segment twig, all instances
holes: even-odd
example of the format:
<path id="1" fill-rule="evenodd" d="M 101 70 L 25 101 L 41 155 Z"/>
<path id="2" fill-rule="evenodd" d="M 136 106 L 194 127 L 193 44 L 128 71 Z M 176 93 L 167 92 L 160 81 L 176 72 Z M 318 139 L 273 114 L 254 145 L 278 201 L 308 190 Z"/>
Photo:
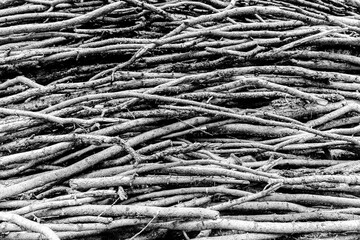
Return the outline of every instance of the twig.
<path id="1" fill-rule="evenodd" d="M 7 212 L 0 212 L 0 220 L 3 221 L 15 223 L 17 225 L 28 230 L 38 232 L 45 236 L 46 237 L 50 240 L 60 240 L 60 238 L 48 227 L 44 225 L 29 220 L 16 214 Z"/>
<path id="2" fill-rule="evenodd" d="M 282 185 L 282 183 L 278 183 L 268 188 L 265 188 L 264 190 L 257 193 L 253 194 L 237 199 L 224 203 L 219 204 L 209 207 L 209 209 L 215 210 L 219 211 L 228 209 L 233 206 L 239 204 L 249 201 L 255 200 L 256 199 L 261 198 L 275 191 L 281 187 Z"/>

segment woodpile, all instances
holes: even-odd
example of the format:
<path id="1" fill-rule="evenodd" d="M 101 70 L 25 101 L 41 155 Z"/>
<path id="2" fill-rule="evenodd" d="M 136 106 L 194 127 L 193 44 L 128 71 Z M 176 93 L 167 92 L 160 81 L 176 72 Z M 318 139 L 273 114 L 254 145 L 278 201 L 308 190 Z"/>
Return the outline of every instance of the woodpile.
<path id="1" fill-rule="evenodd" d="M 0 7 L 0 239 L 10 240 L 21 239 L 76 239 L 97 236 L 116 239 L 186 239 L 213 240 L 250 239 L 360 239 L 360 126 L 360 0 L 267 0 L 204 0 L 200 1 L 122 0 L 1 0 Z"/>

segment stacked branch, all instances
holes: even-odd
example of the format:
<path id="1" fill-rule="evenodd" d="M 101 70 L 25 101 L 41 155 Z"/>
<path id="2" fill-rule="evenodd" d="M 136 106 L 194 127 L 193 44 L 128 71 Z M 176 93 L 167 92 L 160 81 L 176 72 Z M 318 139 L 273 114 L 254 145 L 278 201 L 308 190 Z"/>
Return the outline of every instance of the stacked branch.
<path id="1" fill-rule="evenodd" d="M 227 1 L 215 0 L 193 1 L 141 1 L 3 0 L 0 5 L 0 140 L 0 239 L 77 239 L 97 235 L 111 234 L 118 239 L 161 239 L 180 233 L 186 239 L 195 238 L 204 240 L 249 239 L 359 239 L 360 213 L 359 187 L 360 155 L 360 93 L 360 47 L 360 1 L 296 0 L 286 1 Z"/>

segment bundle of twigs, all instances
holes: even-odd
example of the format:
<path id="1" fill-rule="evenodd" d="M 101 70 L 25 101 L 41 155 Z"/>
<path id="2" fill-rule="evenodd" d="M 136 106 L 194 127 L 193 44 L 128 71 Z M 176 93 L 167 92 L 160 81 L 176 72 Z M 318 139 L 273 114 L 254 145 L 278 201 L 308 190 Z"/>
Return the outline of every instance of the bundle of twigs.
<path id="1" fill-rule="evenodd" d="M 360 175 L 360 147 L 359 126 L 360 118 L 360 56 L 360 0 L 225 1 L 215 0 L 191 1 L 153 1 L 1 0 L 0 9 L 0 146 L 0 239 L 71 239 L 111 233 L 114 239 L 161 239 L 179 231 L 178 239 L 196 238 L 200 240 L 250 239 L 359 239 L 360 220 Z"/>

